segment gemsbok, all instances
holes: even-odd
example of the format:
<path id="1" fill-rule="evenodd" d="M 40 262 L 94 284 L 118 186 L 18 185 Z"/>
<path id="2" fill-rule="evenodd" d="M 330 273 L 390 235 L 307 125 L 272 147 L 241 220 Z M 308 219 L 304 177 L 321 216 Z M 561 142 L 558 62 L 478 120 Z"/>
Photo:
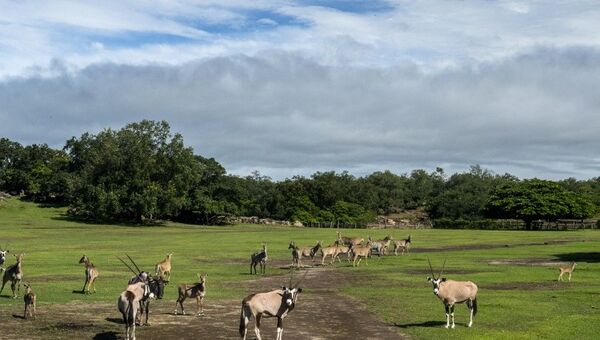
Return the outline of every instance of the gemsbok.
<path id="1" fill-rule="evenodd" d="M 572 274 L 577 264 L 574 261 L 570 267 L 559 267 L 559 274 L 558 281 L 563 281 L 563 278 L 562 278 L 565 273 L 568 273 L 569 275 L 568 280 L 570 283 Z"/>
<path id="2" fill-rule="evenodd" d="M 411 245 L 411 236 L 409 235 L 407 239 L 400 240 L 394 241 L 394 252 L 397 257 L 398 253 L 398 249 L 402 249 L 402 256 L 406 250 L 407 254 L 409 253 L 409 249 Z"/>
<path id="3" fill-rule="evenodd" d="M 268 259 L 267 252 L 267 247 L 266 243 L 262 245 L 262 250 L 258 252 L 256 252 L 251 255 L 250 274 L 253 274 L 253 268 L 254 270 L 254 274 L 257 274 L 256 267 L 258 265 L 260 265 L 260 268 L 261 274 L 265 274 L 266 270 L 266 263 Z"/>
<path id="4" fill-rule="evenodd" d="M 3 275 L 2 286 L 0 289 L 0 295 L 4 288 L 5 284 L 9 281 L 11 281 L 11 289 L 13 294 L 12 298 L 16 298 L 20 292 L 20 284 L 23 277 L 22 262 L 24 254 L 22 253 L 20 254 L 15 254 L 16 259 L 16 263 L 10 266 L 4 271 Z M 17 292 L 14 291 L 16 287 Z"/>
<path id="5" fill-rule="evenodd" d="M 241 309 L 239 331 L 240 337 L 244 340 L 246 339 L 248 325 L 251 318 L 255 317 L 255 332 L 257 340 L 261 340 L 260 329 L 260 325 L 262 317 L 277 317 L 277 333 L 276 340 L 282 340 L 283 328 L 283 319 L 294 309 L 297 302 L 298 296 L 302 291 L 302 288 L 293 287 L 290 283 L 289 287 L 283 287 L 269 292 L 253 294 L 249 295 L 243 299 Z"/>
<path id="6" fill-rule="evenodd" d="M 164 260 L 160 262 L 155 265 L 155 274 L 160 277 L 162 277 L 166 284 L 167 283 L 168 283 L 170 279 L 171 273 L 171 261 L 173 253 L 168 253 L 170 254 L 167 254 Z"/>
<path id="7" fill-rule="evenodd" d="M 178 306 L 180 306 L 183 316 L 185 313 L 183 303 L 187 298 L 195 298 L 197 303 L 197 316 L 204 316 L 203 303 L 206 292 L 206 280 L 207 274 L 202 275 L 198 273 L 199 282 L 192 284 L 183 284 L 178 287 L 178 298 L 176 302 L 176 308 L 173 314 L 178 315 Z"/>
<path id="8" fill-rule="evenodd" d="M 141 304 L 142 298 L 151 297 L 152 294 L 147 284 L 143 282 L 139 282 L 134 284 L 128 285 L 127 289 L 123 292 L 120 295 L 117 302 L 118 310 L 122 315 L 125 326 L 125 340 L 135 340 L 136 338 L 135 334 L 136 320 Z"/>
<path id="9" fill-rule="evenodd" d="M 432 283 L 434 293 L 444 304 L 446 315 L 446 328 L 455 328 L 454 315 L 454 305 L 458 303 L 466 303 L 466 304 L 470 311 L 470 320 L 468 326 L 471 327 L 473 323 L 473 316 L 475 316 L 477 312 L 477 299 L 476 299 L 478 288 L 476 284 L 470 281 L 459 281 L 447 280 L 446 278 L 442 277 L 445 266 L 445 260 L 441 271 L 437 278 L 435 276 L 431 264 L 428 258 L 429 266 L 431 271 L 432 277 L 427 277 L 428 281 Z M 450 326 L 450 316 L 452 320 L 452 324 Z"/>
<path id="10" fill-rule="evenodd" d="M 369 240 L 365 246 L 351 246 L 350 249 L 352 256 L 353 263 L 353 267 L 359 266 L 362 259 L 364 258 L 365 260 L 366 265 L 368 265 L 368 258 L 371 254 L 371 252 L 372 248 Z M 357 262 L 358 259 L 358 264 Z"/>
<path id="11" fill-rule="evenodd" d="M 293 261 L 292 265 L 296 265 L 297 267 L 301 267 L 301 259 L 304 257 L 310 257 L 314 262 L 314 258 L 320 249 L 321 247 L 322 241 L 318 241 L 314 247 L 298 247 L 293 241 L 289 244 L 288 249 L 292 249 L 292 253 Z"/>
<path id="12" fill-rule="evenodd" d="M 342 245 L 353 246 L 351 245 L 357 246 L 361 244 L 364 240 L 364 238 L 359 237 L 349 238 L 351 237 L 342 236 L 340 232 L 337 232 L 337 240 L 338 244 Z"/>
<path id="13" fill-rule="evenodd" d="M 24 309 L 24 314 L 23 318 L 26 319 L 32 318 L 35 319 L 36 311 L 36 295 L 33 291 L 30 283 L 24 283 L 25 290 L 24 301 L 25 306 Z"/>
<path id="14" fill-rule="evenodd" d="M 82 293 L 89 294 L 92 287 L 94 294 L 96 291 L 95 282 L 99 274 L 98 269 L 94 266 L 86 255 L 82 255 L 84 256 L 79 260 L 79 264 L 85 264 L 85 273 L 86 277 L 84 285 L 82 289 Z"/>

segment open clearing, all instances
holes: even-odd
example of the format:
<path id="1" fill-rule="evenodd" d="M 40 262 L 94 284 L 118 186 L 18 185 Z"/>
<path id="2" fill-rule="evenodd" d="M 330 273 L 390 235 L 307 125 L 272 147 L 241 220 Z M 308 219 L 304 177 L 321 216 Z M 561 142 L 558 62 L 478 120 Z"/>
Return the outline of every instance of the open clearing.
<path id="1" fill-rule="evenodd" d="M 300 270 L 303 291 L 296 308 L 284 321 L 285 339 L 347 339 L 355 336 L 369 339 L 429 339 L 444 338 L 469 339 L 594 338 L 600 330 L 600 231 L 541 232 L 431 230 L 340 230 L 346 235 L 404 238 L 410 233 L 414 241 L 411 255 L 374 257 L 356 269 L 346 263 Z M 116 307 L 116 299 L 131 275 L 115 257 L 128 253 L 147 271 L 168 252 L 174 252 L 172 283 L 167 287 L 164 300 L 152 302 L 150 326 L 137 328 L 139 339 L 191 338 L 200 339 L 231 339 L 237 336 L 240 302 L 249 293 L 274 289 L 289 282 L 286 267 L 291 261 L 287 245 L 292 240 L 301 245 L 314 245 L 318 239 L 328 244 L 334 241 L 336 230 L 247 225 L 220 227 L 203 227 L 171 223 L 149 227 L 87 224 L 66 219 L 63 208 L 41 208 L 30 203 L 9 199 L 0 208 L 0 243 L 10 242 L 11 253 L 24 252 L 25 280 L 31 282 L 39 297 L 38 318 L 34 322 L 21 319 L 23 301 L 7 298 L 11 287 L 6 287 L 0 298 L 1 338 L 36 339 L 122 339 L 123 329 Z M 437 270 L 447 258 L 446 277 L 457 280 L 471 280 L 479 285 L 479 312 L 471 329 L 464 327 L 469 318 L 465 305 L 456 306 L 457 329 L 447 330 L 442 327 L 445 321 L 443 305 L 433 294 L 426 278 L 429 274 L 427 256 Z M 205 317 L 173 316 L 176 284 L 195 281 L 197 272 L 208 273 Z M 83 284 L 83 267 L 76 262 L 85 252 L 100 270 L 98 293 L 88 296 L 78 293 Z M 249 276 L 249 255 L 260 248 L 262 242 L 268 242 L 270 263 L 266 276 Z M 556 282 L 558 264 L 578 262 L 572 282 Z M 275 319 L 264 319 L 263 338 L 272 339 L 275 334 Z M 186 312 L 195 312 L 195 301 L 186 301 Z M 252 322 L 248 333 L 254 335 Z M 15 262 L 10 255 L 6 264 Z"/>

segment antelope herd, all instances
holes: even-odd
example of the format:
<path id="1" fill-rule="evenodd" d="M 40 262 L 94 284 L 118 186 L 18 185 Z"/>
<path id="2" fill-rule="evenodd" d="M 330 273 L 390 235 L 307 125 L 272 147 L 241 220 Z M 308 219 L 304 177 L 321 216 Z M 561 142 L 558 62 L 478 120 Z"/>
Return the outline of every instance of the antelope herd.
<path id="1" fill-rule="evenodd" d="M 385 256 L 392 245 L 396 257 L 401 250 L 401 255 L 408 254 L 412 240 L 410 235 L 405 239 L 395 240 L 389 235 L 380 240 L 375 240 L 368 236 L 367 241 L 361 237 L 345 237 L 339 231 L 333 243 L 322 247 L 322 241 L 317 241 L 314 246 L 299 246 L 292 240 L 288 246 L 292 256 L 291 277 L 288 285 L 272 291 L 252 294 L 244 298 L 241 306 L 239 332 L 241 338 L 246 340 L 248 324 L 251 318 L 255 319 L 254 331 L 257 339 L 261 340 L 260 326 L 262 317 L 277 317 L 277 330 L 276 339 L 281 340 L 283 335 L 283 320 L 295 307 L 302 288 L 292 282 L 293 268 L 300 268 L 302 259 L 309 258 L 313 261 L 319 252 L 321 253 L 321 265 L 325 265 L 326 258 L 330 257 L 328 264 L 333 265 L 336 259 L 341 263 L 340 256 L 345 255 L 347 261 L 352 263 L 352 267 L 358 267 L 364 258 L 366 266 L 371 255 Z M 117 298 L 117 306 L 125 325 L 125 339 L 135 340 L 136 325 L 148 325 L 150 300 L 163 298 L 165 287 L 170 281 L 172 267 L 171 262 L 173 253 L 168 253 L 165 258 L 154 266 L 154 276 L 147 271 L 142 270 L 130 256 L 126 254 L 128 261 L 117 257 L 134 275 L 128 282 L 126 289 Z M 465 303 L 470 311 L 470 319 L 467 327 L 472 327 L 473 318 L 477 313 L 477 298 L 478 286 L 470 281 L 455 281 L 444 278 L 445 260 L 440 272 L 436 277 L 428 257 L 428 262 L 431 276 L 426 279 L 432 284 L 434 293 L 444 305 L 446 316 L 446 328 L 454 328 L 454 305 Z M 198 274 L 198 282 L 177 286 L 178 295 L 175 305 L 174 316 L 181 308 L 181 314 L 185 314 L 184 301 L 188 298 L 196 299 L 196 316 L 204 316 L 204 300 L 206 293 L 206 274 Z M 15 254 L 16 263 L 4 268 L 8 252 L 8 244 L 0 248 L 0 271 L 2 278 L 1 294 L 7 282 L 11 282 L 12 297 L 16 298 L 20 291 L 20 284 L 23 279 L 23 253 Z M 98 270 L 87 256 L 83 254 L 78 263 L 85 265 L 85 282 L 81 293 L 88 294 L 97 292 L 95 284 L 99 274 Z M 265 274 L 268 260 L 267 251 L 267 244 L 263 242 L 261 251 L 250 254 L 250 274 L 258 274 L 256 267 L 260 264 L 260 273 Z M 23 319 L 35 318 L 37 296 L 33 291 L 30 282 L 26 282 L 24 298 L 25 306 Z M 573 261 L 571 266 L 559 268 L 559 282 L 567 273 L 569 282 L 576 265 Z"/>

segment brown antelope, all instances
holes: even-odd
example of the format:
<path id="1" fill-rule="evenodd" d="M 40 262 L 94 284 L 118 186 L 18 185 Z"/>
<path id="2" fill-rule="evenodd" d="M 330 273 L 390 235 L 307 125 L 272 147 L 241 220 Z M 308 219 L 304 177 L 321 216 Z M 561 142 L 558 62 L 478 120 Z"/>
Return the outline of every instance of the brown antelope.
<path id="1" fill-rule="evenodd" d="M 268 245 L 264 244 L 262 246 L 262 250 L 251 255 L 250 275 L 251 274 L 253 274 L 253 268 L 254 270 L 254 274 L 257 274 L 256 267 L 259 263 L 260 265 L 260 270 L 262 274 L 265 274 L 266 270 L 266 262 L 268 258 L 267 253 L 267 246 Z"/>
<path id="2" fill-rule="evenodd" d="M 206 291 L 206 279 L 207 275 L 205 273 L 204 275 L 198 274 L 199 282 L 192 284 L 183 284 L 178 287 L 178 298 L 176 302 L 176 308 L 173 314 L 178 315 L 178 305 L 181 307 L 182 313 L 184 316 L 185 314 L 183 303 L 187 298 L 195 298 L 197 303 L 197 316 L 204 316 L 203 307 L 203 303 Z"/>
<path id="3" fill-rule="evenodd" d="M 339 260 L 339 255 L 346 255 L 347 261 L 350 262 L 351 262 L 351 257 L 352 255 L 350 247 L 346 245 L 336 243 L 338 242 L 333 243 L 337 245 L 337 250 L 334 256 L 334 257 L 338 259 L 339 262 L 341 262 L 340 258 Z"/>
<path id="4" fill-rule="evenodd" d="M 136 319 L 143 299 L 147 297 L 152 297 L 153 294 L 151 293 L 147 284 L 143 282 L 140 282 L 129 285 L 125 291 L 121 293 L 118 299 L 117 304 L 119 310 L 122 315 L 125 326 L 125 340 L 136 340 L 135 332 L 136 324 Z"/>
<path id="5" fill-rule="evenodd" d="M 340 247 L 336 244 L 327 247 L 323 247 L 321 248 L 322 260 L 321 265 L 324 265 L 325 258 L 328 256 L 331 256 L 331 260 L 330 260 L 329 264 L 332 264 L 335 260 L 338 253 L 338 247 Z M 338 260 L 339 262 L 339 257 Z"/>
<path id="6" fill-rule="evenodd" d="M 577 264 L 574 261 L 570 267 L 559 267 L 559 274 L 558 281 L 563 281 L 562 276 L 566 273 L 570 274 L 568 280 L 570 283 L 572 274 Z"/>
<path id="7" fill-rule="evenodd" d="M 372 240 L 370 236 L 368 238 L 369 242 L 371 242 L 372 251 L 377 251 L 377 256 L 386 255 L 386 251 L 390 244 L 393 239 L 391 236 L 387 236 L 382 240 Z"/>
<path id="8" fill-rule="evenodd" d="M 164 260 L 160 262 L 155 265 L 155 271 L 156 275 L 163 278 L 166 283 L 169 281 L 171 273 L 171 265 L 172 253 L 168 253 L 170 254 L 167 254 Z"/>
<path id="9" fill-rule="evenodd" d="M 364 238 L 358 237 L 353 238 L 342 236 L 340 232 L 337 232 L 337 238 L 338 244 L 343 244 L 349 246 L 353 245 L 356 246 L 361 245 L 364 240 Z"/>
<path id="10" fill-rule="evenodd" d="M 473 322 L 473 316 L 475 316 L 477 312 L 477 301 L 476 297 L 478 290 L 478 288 L 476 284 L 470 281 L 459 281 L 447 280 L 446 278 L 442 277 L 445 265 L 445 261 L 441 271 L 436 279 L 429 259 L 428 259 L 432 277 L 427 278 L 433 285 L 433 293 L 444 303 L 446 314 L 446 328 L 450 327 L 455 328 L 454 317 L 454 305 L 457 303 L 466 303 L 466 304 L 470 311 L 470 319 L 468 327 L 471 327 Z M 450 325 L 450 316 L 452 320 L 452 324 Z"/>
<path id="11" fill-rule="evenodd" d="M 242 302 L 240 317 L 239 333 L 242 339 L 246 339 L 248 325 L 251 318 L 255 317 L 255 332 L 257 340 L 261 340 L 260 329 L 260 325 L 262 317 L 277 317 L 277 333 L 276 340 L 282 340 L 283 328 L 283 319 L 294 309 L 297 302 L 298 296 L 303 290 L 300 288 L 294 288 L 291 283 L 292 279 L 290 276 L 290 288 L 286 287 L 268 292 L 248 295 Z"/>
<path id="12" fill-rule="evenodd" d="M 409 249 L 411 244 L 411 236 L 409 235 L 407 239 L 400 240 L 394 241 L 394 252 L 397 257 L 398 253 L 398 249 L 402 249 L 402 256 L 406 250 L 407 254 L 409 253 Z"/>
<path id="13" fill-rule="evenodd" d="M 35 319 L 36 311 L 36 295 L 31 288 L 31 284 L 29 283 L 24 283 L 25 290 L 24 301 L 25 305 L 24 310 L 24 319 L 29 319 L 30 317 L 34 319 Z"/>
<path id="14" fill-rule="evenodd" d="M 354 245 L 350 247 L 350 251 L 352 252 L 352 256 L 353 264 L 354 267 L 359 266 L 361 260 L 364 258 L 365 260 L 366 265 L 368 265 L 368 258 L 371 254 L 371 252 L 372 248 L 369 240 L 365 246 L 354 246 Z M 358 264 L 357 262 L 358 259 Z"/>
<path id="15" fill-rule="evenodd" d="M 93 288 L 93 292 L 96 293 L 95 282 L 99 274 L 98 269 L 94 266 L 86 255 L 82 255 L 84 256 L 79 260 L 79 264 L 85 264 L 85 271 L 86 279 L 84 285 L 82 289 L 82 293 L 90 294 L 90 288 L 94 287 Z"/>
<path id="16" fill-rule="evenodd" d="M 296 265 L 297 267 L 301 267 L 301 261 L 302 257 L 310 257 L 314 262 L 314 258 L 321 247 L 322 241 L 318 241 L 314 247 L 297 247 L 293 241 L 289 244 L 288 249 L 292 249 L 292 253 L 293 261 L 292 265 Z"/>
<path id="17" fill-rule="evenodd" d="M 24 255 L 22 252 L 21 254 L 15 255 L 16 259 L 16 263 L 10 266 L 4 271 L 3 276 L 3 281 L 2 286 L 0 289 L 0 294 L 1 294 L 7 281 L 11 281 L 11 289 L 13 294 L 12 298 L 16 298 L 20 292 L 20 284 L 23 277 L 22 260 Z M 18 290 L 15 293 L 15 287 Z"/>

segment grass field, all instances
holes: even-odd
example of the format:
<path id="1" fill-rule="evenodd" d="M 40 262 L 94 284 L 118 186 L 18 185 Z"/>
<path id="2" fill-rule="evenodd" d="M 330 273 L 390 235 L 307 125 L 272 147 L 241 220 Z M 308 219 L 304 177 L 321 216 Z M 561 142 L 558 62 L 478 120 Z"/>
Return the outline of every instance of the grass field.
<path id="1" fill-rule="evenodd" d="M 355 298 L 385 323 L 395 326 L 398 332 L 417 339 L 451 338 L 470 339 L 595 338 L 600 331 L 600 231 L 541 232 L 430 230 L 342 230 L 343 234 L 381 238 L 389 234 L 399 239 L 412 234 L 414 253 L 408 256 L 372 258 L 367 266 L 352 268 L 347 263 L 337 264 L 335 270 L 344 273 L 348 279 L 339 283 L 337 290 Z M 32 282 L 41 306 L 74 303 L 114 302 L 131 274 L 115 257 L 129 253 L 143 269 L 149 270 L 169 252 L 174 252 L 172 281 L 176 283 L 195 282 L 197 272 L 207 273 L 210 290 L 210 302 L 244 298 L 238 287 L 255 277 L 248 274 L 248 255 L 259 249 L 262 242 L 268 242 L 270 261 L 281 264 L 292 261 L 287 246 L 291 239 L 302 245 L 313 245 L 318 239 L 331 244 L 337 230 L 245 225 L 222 227 L 208 227 L 169 223 L 160 226 L 100 225 L 72 221 L 64 217 L 65 208 L 39 207 L 34 204 L 12 199 L 0 203 L 0 245 L 8 242 L 12 253 L 23 252 L 25 280 Z M 464 327 L 469 318 L 465 305 L 455 306 L 457 329 L 444 330 L 445 317 L 442 303 L 432 294 L 431 286 L 426 280 L 428 273 L 427 256 L 438 270 L 446 258 L 446 277 L 456 280 L 471 280 L 479 285 L 479 312 L 471 329 Z M 83 254 L 88 255 L 100 271 L 97 294 L 86 296 L 77 293 L 83 286 L 84 270 L 77 262 Z M 569 262 L 578 261 L 572 282 L 556 283 L 558 264 L 544 262 Z M 11 293 L 7 284 L 0 300 L 0 311 L 21 313 L 22 299 L 15 300 L 4 297 Z M 169 285 L 165 295 L 170 304 L 176 297 L 176 285 Z M 270 267 L 267 275 L 287 275 L 285 270 Z M 519 260 L 511 264 L 489 264 L 499 260 Z M 10 255 L 4 267 L 15 261 Z M 306 287 L 306 294 L 311 294 L 311 287 Z"/>

